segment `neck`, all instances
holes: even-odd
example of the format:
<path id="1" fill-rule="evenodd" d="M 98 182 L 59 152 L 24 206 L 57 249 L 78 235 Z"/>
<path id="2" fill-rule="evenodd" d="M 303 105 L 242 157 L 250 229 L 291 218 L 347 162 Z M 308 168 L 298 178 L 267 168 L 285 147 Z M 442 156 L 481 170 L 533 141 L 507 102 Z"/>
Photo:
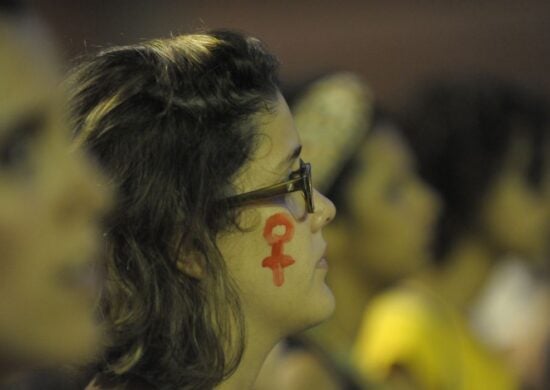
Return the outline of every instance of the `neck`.
<path id="1" fill-rule="evenodd" d="M 278 341 L 281 338 L 272 334 L 267 334 L 265 327 L 253 326 L 247 323 L 247 338 L 245 350 L 239 365 L 232 375 L 215 388 L 218 390 L 239 390 L 252 389 L 257 376 L 268 354 Z"/>
<path id="2" fill-rule="evenodd" d="M 487 242 L 474 237 L 465 237 L 456 244 L 450 251 L 445 258 L 442 267 L 435 269 L 430 269 L 420 277 L 440 295 L 449 302 L 464 311 L 480 291 L 489 275 L 495 259 L 498 255 Z"/>

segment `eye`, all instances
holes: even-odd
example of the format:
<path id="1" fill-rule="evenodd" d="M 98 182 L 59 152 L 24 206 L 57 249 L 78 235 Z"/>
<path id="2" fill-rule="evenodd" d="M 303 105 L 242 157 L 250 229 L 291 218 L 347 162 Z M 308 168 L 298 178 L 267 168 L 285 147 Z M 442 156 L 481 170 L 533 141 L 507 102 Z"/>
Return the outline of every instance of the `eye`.
<path id="1" fill-rule="evenodd" d="M 301 159 L 300 162 L 298 166 L 289 174 L 289 179 L 294 179 L 300 177 L 302 173 L 302 166 L 303 162 Z"/>
<path id="2" fill-rule="evenodd" d="M 0 141 L 0 168 L 9 170 L 25 168 L 29 161 L 33 144 L 40 129 L 42 128 L 44 119 L 42 116 L 34 115 L 19 122 L 3 133 L 7 134 Z"/>
<path id="3" fill-rule="evenodd" d="M 300 170 L 298 169 L 299 170 L 292 171 L 289 175 L 289 179 L 294 179 L 300 177 Z"/>

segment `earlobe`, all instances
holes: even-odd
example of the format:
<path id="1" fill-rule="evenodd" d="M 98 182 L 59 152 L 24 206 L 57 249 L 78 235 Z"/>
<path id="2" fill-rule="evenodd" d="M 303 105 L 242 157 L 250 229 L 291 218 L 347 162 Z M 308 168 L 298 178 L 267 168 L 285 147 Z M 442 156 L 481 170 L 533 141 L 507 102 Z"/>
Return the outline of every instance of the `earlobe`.
<path id="1" fill-rule="evenodd" d="M 178 260 L 176 265 L 179 270 L 188 276 L 200 280 L 204 278 L 205 274 L 203 256 L 199 253 L 194 251 L 185 255 L 184 258 Z"/>

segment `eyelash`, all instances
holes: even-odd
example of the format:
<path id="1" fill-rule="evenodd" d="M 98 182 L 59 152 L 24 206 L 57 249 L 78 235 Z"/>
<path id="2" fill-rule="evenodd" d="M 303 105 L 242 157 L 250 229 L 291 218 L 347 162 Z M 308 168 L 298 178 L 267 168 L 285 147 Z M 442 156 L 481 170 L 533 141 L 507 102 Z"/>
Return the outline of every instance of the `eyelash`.
<path id="1" fill-rule="evenodd" d="M 288 176 L 288 179 L 292 179 L 300 175 L 300 166 L 296 167 L 298 168 L 292 169 L 291 167 L 291 171 Z"/>
<path id="2" fill-rule="evenodd" d="M 300 170 L 298 169 L 293 171 L 288 175 L 288 178 L 289 180 L 294 179 L 300 176 Z"/>

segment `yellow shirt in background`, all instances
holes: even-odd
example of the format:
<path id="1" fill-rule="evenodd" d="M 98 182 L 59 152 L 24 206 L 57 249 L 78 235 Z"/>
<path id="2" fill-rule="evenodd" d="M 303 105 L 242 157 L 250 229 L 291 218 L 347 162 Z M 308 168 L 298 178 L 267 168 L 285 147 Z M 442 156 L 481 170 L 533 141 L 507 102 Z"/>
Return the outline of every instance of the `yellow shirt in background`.
<path id="1" fill-rule="evenodd" d="M 375 382 L 387 383 L 393 374 L 406 373 L 406 377 L 412 379 L 415 384 L 412 388 L 431 390 L 455 389 L 460 390 L 505 390 L 518 388 L 515 378 L 497 357 L 474 339 L 458 312 L 424 287 L 411 283 L 382 294 L 373 300 L 366 310 L 352 357 L 353 363 L 361 374 Z"/>

